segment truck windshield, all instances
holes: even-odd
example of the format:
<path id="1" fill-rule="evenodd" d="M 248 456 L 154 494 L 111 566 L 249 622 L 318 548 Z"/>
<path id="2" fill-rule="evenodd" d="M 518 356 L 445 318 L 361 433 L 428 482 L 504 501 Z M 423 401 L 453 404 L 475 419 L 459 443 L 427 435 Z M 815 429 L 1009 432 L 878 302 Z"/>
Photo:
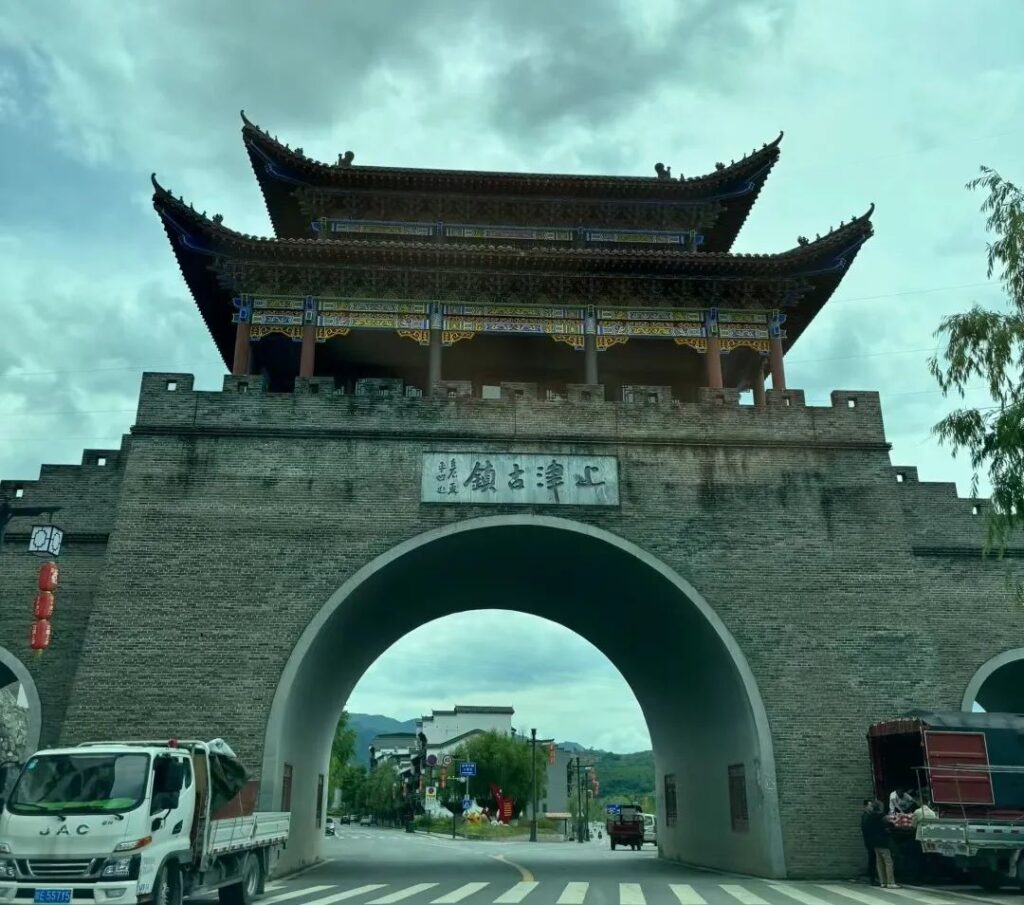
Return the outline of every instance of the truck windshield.
<path id="1" fill-rule="evenodd" d="M 18 814 L 57 813 L 67 812 L 96 813 L 128 811 L 138 806 L 145 798 L 149 768 L 149 755 L 141 753 L 113 753 L 85 752 L 70 754 L 38 755 L 28 761 L 7 803 L 8 810 Z"/>

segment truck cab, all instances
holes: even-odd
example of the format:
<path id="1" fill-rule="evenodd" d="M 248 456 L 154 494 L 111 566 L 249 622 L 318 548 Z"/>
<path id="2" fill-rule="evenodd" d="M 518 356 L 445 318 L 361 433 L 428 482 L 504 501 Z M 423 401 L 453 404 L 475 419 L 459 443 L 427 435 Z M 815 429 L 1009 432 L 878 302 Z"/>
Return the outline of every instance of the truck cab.
<path id="1" fill-rule="evenodd" d="M 225 905 L 243 905 L 261 890 L 268 865 L 266 852 L 259 852 L 259 843 L 280 844 L 287 835 L 287 820 L 273 824 L 274 833 L 255 833 L 254 816 L 243 827 L 238 820 L 210 820 L 210 751 L 204 743 L 169 743 L 100 743 L 41 751 L 28 759 L 0 809 L 0 904 L 31 901 L 40 905 L 65 905 L 79 901 L 124 905 L 153 900 L 162 905 L 179 905 L 183 897 L 204 889 L 219 889 Z"/>

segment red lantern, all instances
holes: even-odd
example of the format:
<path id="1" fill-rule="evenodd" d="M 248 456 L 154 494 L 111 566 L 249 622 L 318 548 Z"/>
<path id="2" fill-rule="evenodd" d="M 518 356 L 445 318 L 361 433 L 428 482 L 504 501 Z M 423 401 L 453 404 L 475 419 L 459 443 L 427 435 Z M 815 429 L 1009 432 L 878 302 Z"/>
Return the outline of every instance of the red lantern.
<path id="1" fill-rule="evenodd" d="M 554 744 L 550 744 L 548 747 L 548 759 L 549 765 L 554 765 L 556 762 L 556 748 Z"/>
<path id="2" fill-rule="evenodd" d="M 54 562 L 46 562 L 41 565 L 38 577 L 38 587 L 40 591 L 53 592 L 57 589 L 59 581 L 59 566 Z"/>
<path id="3" fill-rule="evenodd" d="M 34 622 L 32 626 L 30 641 L 31 648 L 36 651 L 40 652 L 49 647 L 52 631 L 50 622 L 45 619 L 41 619 Z"/>
<path id="4" fill-rule="evenodd" d="M 55 600 L 53 593 L 49 591 L 41 591 L 36 595 L 34 610 L 34 618 L 37 620 L 48 620 L 53 616 Z"/>

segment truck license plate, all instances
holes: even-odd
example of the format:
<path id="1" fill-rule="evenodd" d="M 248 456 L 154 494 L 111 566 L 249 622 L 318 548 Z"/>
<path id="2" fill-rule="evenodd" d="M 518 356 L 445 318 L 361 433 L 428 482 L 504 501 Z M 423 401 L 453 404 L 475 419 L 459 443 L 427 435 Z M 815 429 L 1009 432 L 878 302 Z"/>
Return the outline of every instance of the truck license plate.
<path id="1" fill-rule="evenodd" d="M 45 905 L 68 905 L 72 900 L 72 889 L 36 889 L 34 895 L 34 903 L 45 903 Z"/>

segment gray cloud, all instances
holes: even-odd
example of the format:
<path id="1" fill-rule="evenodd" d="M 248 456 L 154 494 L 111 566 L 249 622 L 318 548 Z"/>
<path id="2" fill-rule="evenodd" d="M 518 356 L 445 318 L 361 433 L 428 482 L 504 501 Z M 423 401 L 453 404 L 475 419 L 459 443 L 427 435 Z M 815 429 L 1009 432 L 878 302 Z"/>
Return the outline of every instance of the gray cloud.
<path id="1" fill-rule="evenodd" d="M 650 738 L 636 699 L 623 677 L 600 651 L 572 631 L 537 617 L 503 611 L 488 610 L 449 616 L 420 627 L 389 648 L 362 677 L 347 702 L 348 709 L 358 712 L 382 710 L 401 719 L 460 704 L 509 705 L 515 707 L 514 727 L 535 726 L 541 734 L 610 750 L 643 750 L 650 747 Z M 595 719 L 592 702 L 600 701 L 600 719 Z"/>

